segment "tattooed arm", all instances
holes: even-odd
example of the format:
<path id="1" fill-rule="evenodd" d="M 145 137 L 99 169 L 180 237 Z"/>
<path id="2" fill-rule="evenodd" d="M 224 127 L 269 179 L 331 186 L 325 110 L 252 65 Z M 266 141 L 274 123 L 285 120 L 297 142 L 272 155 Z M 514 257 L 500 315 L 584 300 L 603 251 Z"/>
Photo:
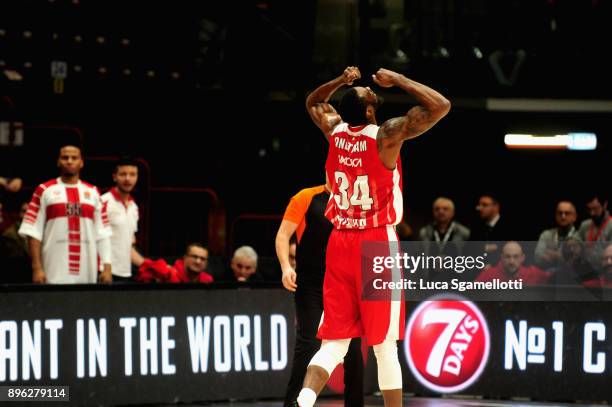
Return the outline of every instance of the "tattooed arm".
<path id="1" fill-rule="evenodd" d="M 432 127 L 450 111 L 450 102 L 438 92 L 424 85 L 395 72 L 381 68 L 372 77 L 375 83 L 383 87 L 397 86 L 415 97 L 419 104 L 408 111 L 405 116 L 391 119 L 382 124 L 377 135 L 377 143 L 380 157 L 384 165 L 390 169 L 394 169 L 403 141 L 416 137 L 428 130 Z"/>

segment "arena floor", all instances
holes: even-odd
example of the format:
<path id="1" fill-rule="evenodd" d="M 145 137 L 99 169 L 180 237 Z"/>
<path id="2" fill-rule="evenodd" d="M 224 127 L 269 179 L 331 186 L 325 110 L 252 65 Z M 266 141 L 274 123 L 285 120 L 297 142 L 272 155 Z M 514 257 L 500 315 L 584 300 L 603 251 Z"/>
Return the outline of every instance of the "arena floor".
<path id="1" fill-rule="evenodd" d="M 550 403 L 539 402 L 519 401 L 482 400 L 468 399 L 434 398 L 414 398 L 406 396 L 404 400 L 404 406 L 413 407 L 502 407 L 506 406 L 519 407 L 563 407 L 567 406 L 578 407 L 589 407 L 602 406 L 602 404 Z M 254 402 L 228 402 L 204 404 L 190 404 L 191 407 L 209 406 L 222 407 L 282 407 L 282 403 L 277 401 L 258 401 Z M 332 399 L 320 399 L 316 405 L 322 407 L 343 407 L 343 400 Z M 373 397 L 366 397 L 366 407 L 383 406 L 383 401 L 381 397 Z M 162 407 L 175 407 L 175 405 L 166 405 Z"/>

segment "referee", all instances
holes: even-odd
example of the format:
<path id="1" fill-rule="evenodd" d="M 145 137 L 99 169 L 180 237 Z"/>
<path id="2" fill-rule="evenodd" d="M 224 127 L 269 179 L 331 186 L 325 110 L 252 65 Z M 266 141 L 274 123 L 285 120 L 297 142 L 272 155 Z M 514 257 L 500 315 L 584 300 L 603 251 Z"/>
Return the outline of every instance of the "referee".
<path id="1" fill-rule="evenodd" d="M 302 189 L 292 198 L 286 209 L 276 237 L 276 251 L 282 270 L 282 282 L 284 287 L 295 294 L 295 301 L 297 328 L 292 370 L 285 397 L 284 406 L 297 406 L 296 399 L 301 389 L 308 364 L 322 343 L 316 337 L 323 310 L 322 288 L 325 271 L 325 262 L 327 242 L 333 226 L 323 214 L 330 196 L 328 189 L 325 185 Z M 344 396 L 345 406 L 364 406 L 363 389 L 363 363 L 360 338 L 353 338 L 344 362 L 344 381 L 345 385 Z M 297 235 L 296 268 L 291 265 L 289 250 L 290 240 L 294 233 Z"/>

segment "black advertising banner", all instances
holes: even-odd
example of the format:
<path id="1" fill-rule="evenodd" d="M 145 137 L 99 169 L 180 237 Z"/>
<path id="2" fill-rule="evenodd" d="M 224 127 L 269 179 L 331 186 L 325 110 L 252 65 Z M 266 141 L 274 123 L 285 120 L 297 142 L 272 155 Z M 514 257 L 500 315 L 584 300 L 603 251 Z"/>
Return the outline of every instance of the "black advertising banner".
<path id="1" fill-rule="evenodd" d="M 67 386 L 71 405 L 101 405 L 159 403 L 283 397 L 290 371 L 295 339 L 293 302 L 291 294 L 282 289 L 209 289 L 196 286 L 158 286 L 154 288 L 80 287 L 10 288 L 0 294 L 0 386 Z M 612 312 L 607 302 L 468 301 L 453 294 L 407 304 L 406 338 L 399 346 L 406 390 L 424 395 L 457 394 L 478 395 L 493 398 L 524 397 L 540 400 L 576 400 L 611 401 L 612 390 L 608 383 L 612 373 Z M 369 352 L 365 389 L 376 390 L 376 361 Z M 548 289 L 531 287 L 529 295 L 546 297 Z"/>
<path id="2" fill-rule="evenodd" d="M 71 403 L 92 405 L 146 403 L 252 398 L 259 397 L 282 397 L 288 379 L 294 341 L 294 314 L 292 297 L 281 289 L 205 289 L 185 286 L 151 290 L 131 289 L 75 289 L 45 291 L 41 290 L 3 292 L 0 296 L 0 386 L 69 386 Z"/>
<path id="3" fill-rule="evenodd" d="M 524 397 L 536 400 L 567 400 L 612 401 L 612 388 L 609 384 L 612 373 L 612 311 L 609 302 L 488 302 L 452 301 L 442 295 L 419 303 L 408 303 L 408 320 L 401 358 L 404 367 L 406 388 L 419 394 L 458 393 L 496 398 L 503 397 Z"/>

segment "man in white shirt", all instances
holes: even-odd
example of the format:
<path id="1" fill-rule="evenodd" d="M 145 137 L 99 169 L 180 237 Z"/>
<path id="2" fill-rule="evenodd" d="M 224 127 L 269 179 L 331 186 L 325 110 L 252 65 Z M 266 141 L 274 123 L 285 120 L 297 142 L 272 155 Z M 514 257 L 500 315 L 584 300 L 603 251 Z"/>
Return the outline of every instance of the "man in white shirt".
<path id="1" fill-rule="evenodd" d="M 60 177 L 39 185 L 35 190 L 19 231 L 20 236 L 27 237 L 32 263 L 33 276 L 32 281 L 37 284 L 74 284 L 103 282 L 109 284 L 112 280 L 109 238 L 112 232 L 97 188 L 80 180 L 80 172 L 84 165 L 80 148 L 72 144 L 65 144 L 60 150 L 58 161 Z M 98 274 L 98 257 L 104 270 Z"/>
<path id="2" fill-rule="evenodd" d="M 135 235 L 138 229 L 139 212 L 138 207 L 131 194 L 138 180 L 138 167 L 134 160 L 123 158 L 117 162 L 113 174 L 114 187 L 101 197 L 106 210 L 112 230 L 111 245 L 111 258 L 113 282 L 132 282 L 132 263 L 139 268 L 145 259 L 134 249 Z"/>

